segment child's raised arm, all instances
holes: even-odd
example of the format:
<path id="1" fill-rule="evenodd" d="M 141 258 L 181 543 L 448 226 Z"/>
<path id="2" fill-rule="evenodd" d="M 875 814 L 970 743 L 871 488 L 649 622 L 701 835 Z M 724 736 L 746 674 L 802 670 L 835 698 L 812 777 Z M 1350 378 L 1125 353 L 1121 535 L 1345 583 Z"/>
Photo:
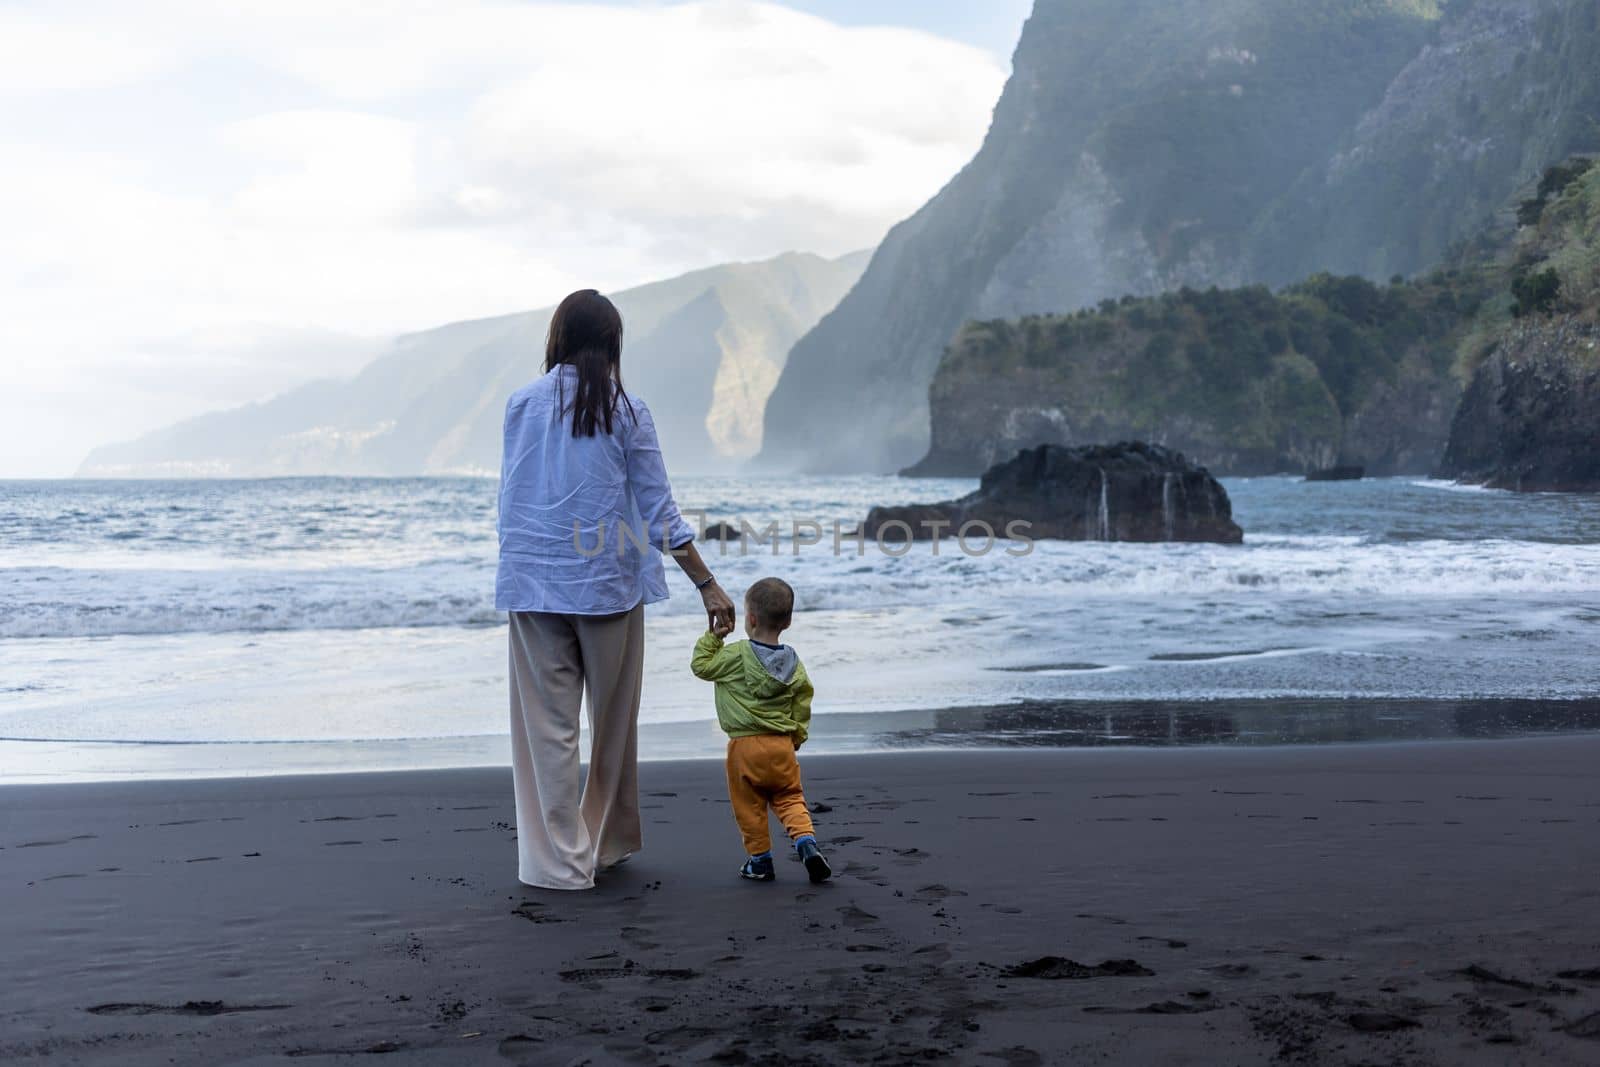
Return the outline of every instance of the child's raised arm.
<path id="1" fill-rule="evenodd" d="M 726 648 L 721 636 L 708 630 L 697 640 L 691 660 L 691 670 L 699 678 L 709 681 L 717 681 L 735 676 L 741 670 L 740 655 L 735 649 Z"/>

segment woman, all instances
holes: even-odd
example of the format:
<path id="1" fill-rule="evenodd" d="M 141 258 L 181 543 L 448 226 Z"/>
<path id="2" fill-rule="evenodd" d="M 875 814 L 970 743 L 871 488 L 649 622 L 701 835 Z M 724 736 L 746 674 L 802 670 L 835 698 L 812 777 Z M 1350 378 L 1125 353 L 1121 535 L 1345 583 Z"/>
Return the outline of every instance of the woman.
<path id="1" fill-rule="evenodd" d="M 624 392 L 619 374 L 623 324 L 615 305 L 592 289 L 567 296 L 550 321 L 543 376 L 514 394 L 507 404 L 499 504 L 496 609 L 510 613 L 510 704 L 520 881 L 551 889 L 591 889 L 596 871 L 622 862 L 641 847 L 636 767 L 636 730 L 642 683 L 643 605 L 668 597 L 659 551 L 668 551 L 701 594 L 710 621 L 732 626 L 734 607 L 694 547 L 694 535 L 673 500 L 651 415 L 643 401 Z M 592 745 L 587 783 L 580 776 L 579 716 L 587 688 Z"/>

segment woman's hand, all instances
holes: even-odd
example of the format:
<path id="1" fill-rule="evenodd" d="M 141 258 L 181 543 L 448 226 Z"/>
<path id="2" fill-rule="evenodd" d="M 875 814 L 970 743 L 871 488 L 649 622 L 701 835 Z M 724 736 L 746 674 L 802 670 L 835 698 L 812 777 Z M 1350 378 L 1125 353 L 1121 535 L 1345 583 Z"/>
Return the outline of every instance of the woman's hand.
<path id="1" fill-rule="evenodd" d="M 712 580 L 701 592 L 704 606 L 708 616 L 708 624 L 711 630 L 720 637 L 725 637 L 733 631 L 735 620 L 735 609 L 732 601 L 716 581 Z"/>
<path id="2" fill-rule="evenodd" d="M 722 637 L 732 632 L 735 622 L 734 604 L 717 582 L 692 541 L 688 541 L 680 545 L 674 546 L 669 553 L 688 577 L 700 590 L 711 630 Z"/>

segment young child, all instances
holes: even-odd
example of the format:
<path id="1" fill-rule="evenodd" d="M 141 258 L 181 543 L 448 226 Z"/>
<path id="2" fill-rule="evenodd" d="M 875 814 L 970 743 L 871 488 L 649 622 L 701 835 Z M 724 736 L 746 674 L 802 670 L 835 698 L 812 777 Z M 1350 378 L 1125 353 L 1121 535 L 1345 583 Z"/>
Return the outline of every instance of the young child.
<path id="1" fill-rule="evenodd" d="M 767 807 L 777 813 L 813 883 L 827 881 L 832 872 L 817 843 L 803 791 L 796 753 L 807 737 L 813 688 L 795 651 L 778 640 L 792 620 L 794 590 L 779 578 L 767 577 L 752 585 L 745 596 L 745 629 L 750 641 L 723 645 L 731 627 L 720 624 L 697 640 L 691 664 L 695 676 L 715 683 L 715 704 L 720 725 L 729 737 L 726 766 L 730 799 L 748 856 L 740 876 L 755 881 L 775 881 Z"/>

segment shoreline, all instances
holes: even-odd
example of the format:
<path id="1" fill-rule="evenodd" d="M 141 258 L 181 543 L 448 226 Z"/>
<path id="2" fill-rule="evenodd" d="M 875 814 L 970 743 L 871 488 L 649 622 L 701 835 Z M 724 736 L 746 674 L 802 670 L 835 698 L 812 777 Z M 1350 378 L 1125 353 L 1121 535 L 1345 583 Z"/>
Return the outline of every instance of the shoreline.
<path id="1" fill-rule="evenodd" d="M 5 787 L 0 812 L 0 935 L 14 959 L 0 986 L 0 1058 L 23 1062 L 334 1064 L 354 1053 L 385 1052 L 395 1063 L 762 1063 L 952 1062 L 1036 1064 L 1090 1057 L 1113 1063 L 1586 1063 L 1600 1029 L 1600 886 L 1600 736 L 1505 741 L 1101 750 L 921 751 L 803 758 L 808 794 L 837 879 L 818 888 L 783 861 L 774 886 L 734 878 L 741 851 L 715 760 L 657 761 L 640 768 L 646 849 L 587 894 L 533 890 L 516 883 L 510 773 L 505 768 Z"/>
<path id="2" fill-rule="evenodd" d="M 885 711 L 818 713 L 806 752 L 810 757 L 928 751 L 994 752 L 1015 749 L 1239 749 L 1362 746 L 1600 735 L 1600 698 L 1488 698 L 1468 699 L 1250 697 L 1182 700 L 1024 699 L 1009 703 Z M 0 790 L 14 784 L 73 784 L 120 781 L 176 781 L 486 768 L 509 765 L 509 738 L 504 733 L 391 739 L 195 740 L 0 739 Z M 724 740 L 712 719 L 640 725 L 641 764 L 720 758 Z"/>

